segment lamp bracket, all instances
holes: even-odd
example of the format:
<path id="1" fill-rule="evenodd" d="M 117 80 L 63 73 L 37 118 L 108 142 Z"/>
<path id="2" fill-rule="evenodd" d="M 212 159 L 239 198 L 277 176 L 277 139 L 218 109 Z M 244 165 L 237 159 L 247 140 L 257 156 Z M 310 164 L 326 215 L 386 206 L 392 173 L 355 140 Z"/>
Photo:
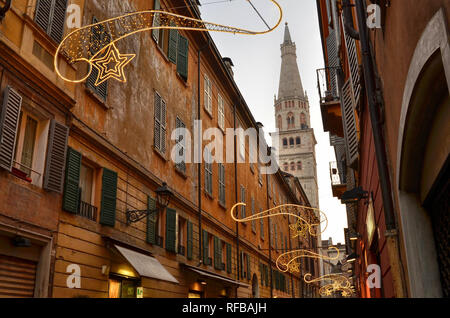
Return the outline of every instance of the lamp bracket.
<path id="1" fill-rule="evenodd" d="M 157 209 L 149 210 L 151 209 L 139 210 L 127 210 L 126 213 L 127 225 L 132 224 L 130 223 L 135 223 L 152 214 L 156 214 L 159 212 L 159 208 L 155 208 Z"/>

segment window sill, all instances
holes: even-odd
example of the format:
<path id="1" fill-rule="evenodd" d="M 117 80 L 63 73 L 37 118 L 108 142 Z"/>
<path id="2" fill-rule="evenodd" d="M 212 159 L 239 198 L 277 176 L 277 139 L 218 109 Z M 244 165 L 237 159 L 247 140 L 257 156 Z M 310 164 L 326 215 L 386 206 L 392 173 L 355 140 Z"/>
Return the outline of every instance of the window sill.
<path id="1" fill-rule="evenodd" d="M 186 88 L 188 88 L 191 86 L 187 83 L 187 79 L 186 79 L 179 74 L 180 73 L 176 72 L 176 76 Z"/>
<path id="2" fill-rule="evenodd" d="M 110 109 L 110 107 L 106 104 L 106 100 L 101 99 L 96 93 L 89 88 L 85 86 L 85 92 L 92 98 L 101 106 L 106 110 Z"/>
<path id="3" fill-rule="evenodd" d="M 16 177 L 25 181 L 29 183 L 32 183 L 32 179 L 28 177 L 26 173 L 18 169 L 13 167 L 11 173 L 12 174 Z"/>
<path id="4" fill-rule="evenodd" d="M 166 162 L 168 161 L 168 160 L 165 154 L 164 154 L 158 149 L 154 146 L 152 146 L 153 151 L 162 159 Z"/>
<path id="5" fill-rule="evenodd" d="M 218 203 L 220 207 L 224 209 L 224 210 L 228 210 L 227 209 L 226 205 L 219 201 Z"/>
<path id="6" fill-rule="evenodd" d="M 189 177 L 186 174 L 186 172 L 178 168 L 176 164 L 173 166 L 175 166 L 175 170 L 177 174 L 179 174 L 182 178 L 186 180 Z"/>
<path id="7" fill-rule="evenodd" d="M 205 190 L 204 189 L 204 193 L 209 199 L 214 200 L 214 199 L 213 195 L 208 192 Z"/>
<path id="8" fill-rule="evenodd" d="M 210 118 L 210 119 L 214 119 L 213 118 L 212 112 L 211 112 L 207 109 L 205 105 L 203 106 L 205 107 L 203 107 L 205 111 Z"/>

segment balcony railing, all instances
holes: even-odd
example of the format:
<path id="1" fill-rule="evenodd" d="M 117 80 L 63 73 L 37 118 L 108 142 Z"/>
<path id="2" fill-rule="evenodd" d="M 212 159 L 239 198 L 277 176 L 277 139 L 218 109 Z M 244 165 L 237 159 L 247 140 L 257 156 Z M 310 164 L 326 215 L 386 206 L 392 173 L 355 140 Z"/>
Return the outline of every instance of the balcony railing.
<path id="1" fill-rule="evenodd" d="M 318 90 L 320 98 L 321 104 L 330 102 L 339 101 L 339 95 L 336 83 L 337 83 L 337 77 L 338 67 L 327 67 L 325 68 L 316 70 L 317 74 Z"/>
<path id="2" fill-rule="evenodd" d="M 82 201 L 80 201 L 79 209 L 77 214 L 83 217 L 85 217 L 89 219 L 89 220 L 96 221 L 97 219 L 97 207 L 94 206 L 86 202 Z"/>

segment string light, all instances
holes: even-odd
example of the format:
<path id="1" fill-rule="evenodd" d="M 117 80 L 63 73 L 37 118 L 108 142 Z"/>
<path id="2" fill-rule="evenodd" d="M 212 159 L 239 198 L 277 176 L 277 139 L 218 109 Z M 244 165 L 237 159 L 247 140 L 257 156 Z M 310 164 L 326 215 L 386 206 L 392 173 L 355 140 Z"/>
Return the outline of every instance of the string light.
<path id="1" fill-rule="evenodd" d="M 138 11 L 85 26 L 75 30 L 68 34 L 61 42 L 56 51 L 54 59 L 54 65 L 56 73 L 65 81 L 75 83 L 79 83 L 85 81 L 90 75 L 93 67 L 98 69 L 98 65 L 93 65 L 94 61 L 99 61 L 99 58 L 102 54 L 110 49 L 114 51 L 114 47 L 115 43 L 125 38 L 137 33 L 146 31 L 162 29 L 169 29 L 190 30 L 204 32 L 210 31 L 237 34 L 252 35 L 265 34 L 274 30 L 281 24 L 283 13 L 281 6 L 274 0 L 267 0 L 272 2 L 278 9 L 280 14 L 279 19 L 275 26 L 265 31 L 254 31 L 218 24 L 197 19 L 159 10 L 154 10 Z M 71 65 L 80 62 L 84 62 L 89 65 L 88 72 L 84 77 L 77 79 L 70 79 L 64 76 L 59 68 L 58 58 L 60 54 L 66 57 Z M 99 33 L 106 31 L 108 36 L 99 36 Z M 124 76 L 111 77 L 124 80 Z M 96 85 L 102 82 L 97 78 Z M 95 53 L 91 52 L 92 48 L 96 49 Z"/>

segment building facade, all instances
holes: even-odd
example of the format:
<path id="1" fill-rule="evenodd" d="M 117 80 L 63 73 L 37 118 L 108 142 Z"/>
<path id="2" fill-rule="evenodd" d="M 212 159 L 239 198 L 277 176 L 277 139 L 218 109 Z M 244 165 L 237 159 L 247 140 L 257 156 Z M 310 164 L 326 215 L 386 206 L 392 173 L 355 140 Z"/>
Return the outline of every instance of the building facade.
<path id="1" fill-rule="evenodd" d="M 449 70 L 449 38 L 448 25 L 450 8 L 448 1 L 404 2 L 380 1 L 374 3 L 361 0 L 333 1 L 322 0 L 317 1 L 325 64 L 326 68 L 318 71 L 319 90 L 324 127 L 330 134 L 332 143 L 335 147 L 337 160 L 331 167 L 334 195 L 347 204 L 349 228 L 346 232 L 346 243 L 355 254 L 355 283 L 361 297 L 435 297 L 448 296 L 448 233 L 449 225 L 444 213 L 448 198 L 448 171 L 449 142 L 448 137 L 448 125 L 443 125 L 444 121 L 448 122 Z M 375 273 L 382 283 L 375 286 L 367 279 Z M 379 266 L 379 271 L 373 272 L 373 265 Z"/>
<path id="2" fill-rule="evenodd" d="M 154 8 L 200 19 L 197 1 L 135 1 L 29 0 L 22 2 L 13 2 L 0 23 L 1 120 L 0 137 L 0 297 L 312 297 L 316 295 L 315 287 L 303 285 L 302 274 L 318 267 L 314 262 L 304 264 L 300 273 L 289 274 L 278 272 L 274 261 L 285 250 L 311 245 L 309 241 L 290 238 L 289 225 L 296 220 L 282 217 L 237 224 L 230 216 L 231 207 L 239 201 L 247 204 L 236 213 L 243 217 L 277 206 L 280 202 L 311 205 L 299 182 L 295 182 L 279 170 L 274 174 L 263 175 L 259 163 L 238 163 L 236 156 L 249 157 L 249 146 L 242 137 L 227 133 L 227 128 L 259 128 L 233 79 L 229 59 L 223 59 L 208 33 L 159 29 L 134 35 L 117 43 L 119 52 L 137 54 L 125 70 L 126 83 L 110 80 L 95 86 L 96 73 L 91 74 L 85 83 L 75 84 L 62 81 L 54 71 L 53 58 L 59 42 L 71 31 L 65 23 L 67 7 L 72 4 L 80 5 L 82 26 L 125 13 Z M 196 120 L 201 120 L 203 129 L 218 128 L 224 138 L 234 140 L 234 163 L 192 163 L 194 139 L 173 134 L 174 129 L 185 127 L 194 135 Z M 72 64 L 62 54 L 57 61 L 66 78 L 81 78 L 87 74 L 86 65 Z M 92 39 L 107 39 L 112 31 L 101 27 L 92 27 Z M 166 207 L 160 200 L 160 189 L 168 189 L 172 195 Z M 129 221 L 132 211 L 146 211 L 145 217 L 135 222 Z M 177 144 L 182 161 L 176 164 L 171 159 L 171 152 Z M 213 151 L 207 141 L 201 141 L 205 157 L 210 157 Z M 264 140 L 257 140 L 261 147 L 270 151 Z M 91 54 L 97 53 L 95 45 L 90 45 Z M 151 25 L 159 25 L 156 18 Z"/>

